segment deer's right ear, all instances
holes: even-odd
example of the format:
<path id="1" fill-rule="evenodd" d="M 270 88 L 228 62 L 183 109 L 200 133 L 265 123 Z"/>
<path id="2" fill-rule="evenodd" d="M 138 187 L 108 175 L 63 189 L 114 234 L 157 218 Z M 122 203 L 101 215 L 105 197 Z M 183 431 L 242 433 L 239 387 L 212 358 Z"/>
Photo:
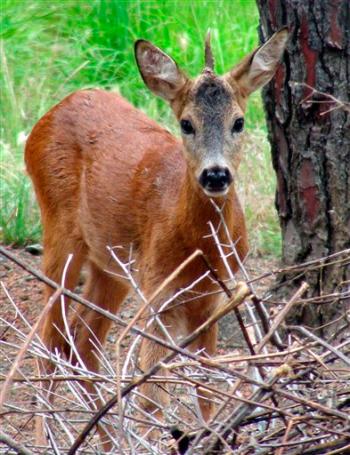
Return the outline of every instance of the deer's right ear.
<path id="1" fill-rule="evenodd" d="M 168 101 L 174 100 L 177 94 L 185 84 L 187 80 L 186 76 L 181 72 L 174 60 L 158 48 L 149 42 L 144 40 L 138 40 L 135 44 L 135 57 L 142 77 L 145 83 L 152 92 Z"/>

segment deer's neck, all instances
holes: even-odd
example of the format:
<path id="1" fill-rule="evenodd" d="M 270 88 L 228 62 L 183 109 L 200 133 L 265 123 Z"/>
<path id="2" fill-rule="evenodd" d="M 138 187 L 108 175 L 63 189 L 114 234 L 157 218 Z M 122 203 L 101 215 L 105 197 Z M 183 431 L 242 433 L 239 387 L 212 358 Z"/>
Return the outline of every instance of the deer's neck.
<path id="1" fill-rule="evenodd" d="M 174 221 L 178 230 L 179 228 L 185 240 L 187 237 L 190 241 L 197 240 L 200 248 L 202 241 L 207 244 L 206 237 L 211 234 L 210 224 L 211 222 L 215 230 L 218 227 L 221 219 L 213 202 L 221 209 L 221 213 L 230 232 L 232 231 L 233 219 L 233 212 L 234 188 L 231 188 L 229 192 L 225 197 L 212 199 L 212 202 L 199 186 L 197 182 L 194 182 L 188 170 L 180 188 L 180 195 L 176 209 Z"/>

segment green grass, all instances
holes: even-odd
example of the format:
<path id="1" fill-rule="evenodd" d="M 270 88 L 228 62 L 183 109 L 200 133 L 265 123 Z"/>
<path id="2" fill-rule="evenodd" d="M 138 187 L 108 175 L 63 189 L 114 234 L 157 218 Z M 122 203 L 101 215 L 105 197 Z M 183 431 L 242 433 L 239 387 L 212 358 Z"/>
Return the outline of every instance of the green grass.
<path id="1" fill-rule="evenodd" d="M 23 137 L 28 134 L 35 123 L 50 107 L 72 91 L 86 87 L 100 87 L 120 91 L 124 96 L 151 116 L 175 132 L 176 126 L 169 108 L 163 101 L 156 98 L 145 88 L 137 71 L 133 55 L 133 41 L 141 37 L 152 41 L 169 53 L 190 76 L 198 74 L 203 66 L 203 40 L 209 27 L 212 32 L 212 42 L 218 74 L 226 71 L 257 45 L 257 33 L 258 15 L 254 0 L 191 1 L 187 0 L 159 1 L 127 0 L 63 0 L 57 1 L 35 0 L 1 0 L 0 55 L 1 59 L 0 164 L 1 179 L 0 238 L 3 242 L 21 244 L 39 240 L 40 232 L 38 213 L 23 165 Z M 259 94 L 255 94 L 250 103 L 246 123 L 249 131 L 264 131 L 264 118 Z M 274 181 L 273 172 L 269 173 L 269 183 L 264 186 L 265 177 L 256 176 L 260 194 L 271 202 Z M 263 232 L 273 232 L 273 242 L 278 241 L 279 235 L 272 206 L 262 218 L 270 227 Z M 254 221 L 254 211 L 247 200 L 248 226 Z M 277 249 L 269 247 L 267 252 L 275 253 Z M 263 155 L 268 156 L 267 144 Z M 267 244 L 266 239 L 260 242 L 262 246 Z"/>

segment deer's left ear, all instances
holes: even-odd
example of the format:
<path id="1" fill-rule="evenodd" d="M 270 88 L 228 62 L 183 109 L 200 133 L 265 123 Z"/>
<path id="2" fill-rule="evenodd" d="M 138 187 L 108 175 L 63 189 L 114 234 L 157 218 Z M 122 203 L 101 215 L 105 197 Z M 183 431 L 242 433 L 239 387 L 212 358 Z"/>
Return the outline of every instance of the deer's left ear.
<path id="1" fill-rule="evenodd" d="M 284 28 L 277 32 L 263 45 L 247 56 L 226 75 L 228 81 L 234 79 L 235 83 L 238 84 L 242 92 L 246 96 L 258 89 L 270 81 L 274 75 L 287 43 L 289 34 L 287 28 Z"/>

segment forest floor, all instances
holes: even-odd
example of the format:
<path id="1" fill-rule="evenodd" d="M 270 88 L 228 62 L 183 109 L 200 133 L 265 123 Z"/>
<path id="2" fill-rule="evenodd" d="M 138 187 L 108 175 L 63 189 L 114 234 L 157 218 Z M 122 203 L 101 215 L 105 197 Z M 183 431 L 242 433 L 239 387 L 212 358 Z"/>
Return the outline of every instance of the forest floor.
<path id="1" fill-rule="evenodd" d="M 0 255 L 0 385 L 4 381 L 12 365 L 22 343 L 16 334 L 16 329 L 28 334 L 43 308 L 43 284 L 37 279 L 14 263 Z M 220 332 L 218 350 L 218 354 L 236 353 L 238 354 L 246 352 L 239 328 L 233 315 L 229 314 L 220 323 Z M 272 258 L 251 257 L 245 266 L 250 278 L 255 278 L 277 267 L 279 262 Z M 32 439 L 35 421 L 28 419 L 22 424 L 19 419 L 16 426 L 23 436 L 17 435 L 11 428 L 17 419 L 12 419 L 11 423 L 3 421 L 4 426 L 19 442 Z M 33 392 L 24 391 L 21 385 L 14 382 L 7 401 L 13 405 L 21 407 L 22 403 L 27 405 L 33 398 Z M 23 249 L 14 249 L 7 247 L 9 251 L 17 256 L 20 260 L 36 269 L 40 270 L 41 257 L 32 255 Z M 118 337 L 118 328 L 115 324 L 109 332 L 105 352 L 112 365 L 116 364 L 115 344 Z M 119 316 L 126 322 L 130 321 L 137 309 L 138 303 L 135 297 L 130 296 L 123 304 Z M 27 354 L 21 367 L 23 374 L 33 377 L 36 373 L 34 360 L 30 354 Z M 272 284 L 273 278 L 269 277 L 259 281 L 256 290 L 258 295 L 262 295 Z M 124 359 L 132 340 L 131 334 L 123 339 L 121 355 Z M 19 312 L 29 324 L 24 324 Z M 76 290 L 79 294 L 82 289 L 82 285 Z M 2 447 L 0 442 L 0 453 L 2 453 Z"/>
<path id="2" fill-rule="evenodd" d="M 265 405 L 279 408 L 294 414 L 308 437 L 301 442 L 299 432 L 293 433 L 293 444 L 301 448 L 300 453 L 317 443 L 319 450 L 311 453 L 330 453 L 323 450 L 324 440 L 331 448 L 348 447 L 348 439 L 349 389 L 348 347 L 349 327 L 345 323 L 340 338 L 329 338 L 330 345 L 325 345 L 324 340 L 311 333 L 312 343 L 303 337 L 289 335 L 287 347 L 280 360 L 271 356 L 276 352 L 273 346 L 269 347 L 268 373 L 282 375 L 278 383 L 284 386 L 277 389 L 278 402 L 266 401 Z M 44 393 L 37 376 L 35 359 L 43 356 L 43 350 L 37 342 L 31 344 L 16 372 L 12 386 L 8 391 L 3 409 L 0 414 L 0 430 L 36 454 L 51 453 L 59 447 L 58 453 L 65 453 L 77 437 L 94 412 L 87 401 L 82 401 L 78 391 L 79 381 L 74 380 L 75 365 L 69 364 L 63 357 L 56 354 L 56 369 L 54 379 L 58 381 L 55 391 L 56 397 L 54 405 L 42 399 Z M 164 424 L 161 436 L 156 442 L 162 450 L 153 453 L 169 453 L 171 419 L 175 418 L 181 429 L 198 429 L 199 421 L 193 405 L 193 394 L 188 385 L 196 383 L 197 374 L 217 391 L 216 402 L 225 404 L 220 422 L 234 412 L 235 400 L 228 406 L 225 393 L 233 387 L 233 380 L 239 372 L 247 372 L 251 363 L 241 360 L 250 356 L 233 313 L 228 315 L 220 321 L 218 350 L 213 362 L 227 362 L 233 367 L 234 375 L 221 374 L 219 369 L 211 368 L 196 362 L 183 361 L 180 356 L 166 365 L 173 371 L 172 379 L 186 378 L 184 382 L 174 382 L 175 393 L 170 389 L 171 405 L 164 410 L 169 420 Z M 29 273 L 0 255 L 0 390 L 43 307 L 43 285 Z M 83 374 L 90 380 L 97 379 L 96 388 L 105 401 L 115 399 L 120 376 L 129 385 L 142 373 L 137 366 L 139 345 L 134 335 L 130 333 L 122 339 L 118 358 L 116 352 L 116 344 L 121 329 L 114 325 L 109 332 L 105 348 L 99 355 L 102 363 L 99 375 Z M 274 273 L 279 266 L 277 259 L 253 256 L 246 261 L 245 268 L 250 280 L 254 280 L 255 295 L 263 299 L 273 289 Z M 262 433 L 259 425 L 253 423 L 241 429 L 240 445 L 250 453 L 252 436 L 263 447 L 277 447 L 283 444 L 286 430 L 283 423 L 280 432 L 274 426 Z M 123 411 L 123 431 L 127 432 L 129 438 L 135 438 L 134 426 L 144 421 L 138 419 L 135 405 L 139 388 L 129 393 L 127 384 L 124 388 L 129 395 L 120 409 L 115 405 L 106 418 L 113 425 L 114 437 L 119 437 L 118 427 L 113 419 Z M 38 446 L 35 442 L 34 415 L 45 415 L 51 450 L 46 446 Z M 23 249 L 7 248 L 10 252 L 26 264 L 39 271 L 41 258 L 32 255 Z M 132 295 L 123 304 L 119 315 L 125 322 L 129 322 L 137 310 L 138 300 Z M 85 442 L 82 454 L 99 453 L 99 438 L 94 431 Z M 235 394 L 241 400 L 251 399 L 253 388 L 250 382 L 236 381 L 241 384 Z M 293 301 L 283 296 L 288 303 L 284 306 L 270 299 L 267 304 L 274 320 Z M 251 344 L 255 343 L 251 320 L 242 304 L 241 313 Z M 0 454 L 9 454 L 13 452 L 0 442 Z M 127 365 L 123 375 L 116 375 L 119 366 Z M 284 387 L 286 380 L 289 385 L 287 398 Z M 286 453 L 296 453 L 291 445 Z M 136 350 L 132 351 L 131 345 L 136 346 Z M 83 291 L 81 284 L 77 292 Z"/>

